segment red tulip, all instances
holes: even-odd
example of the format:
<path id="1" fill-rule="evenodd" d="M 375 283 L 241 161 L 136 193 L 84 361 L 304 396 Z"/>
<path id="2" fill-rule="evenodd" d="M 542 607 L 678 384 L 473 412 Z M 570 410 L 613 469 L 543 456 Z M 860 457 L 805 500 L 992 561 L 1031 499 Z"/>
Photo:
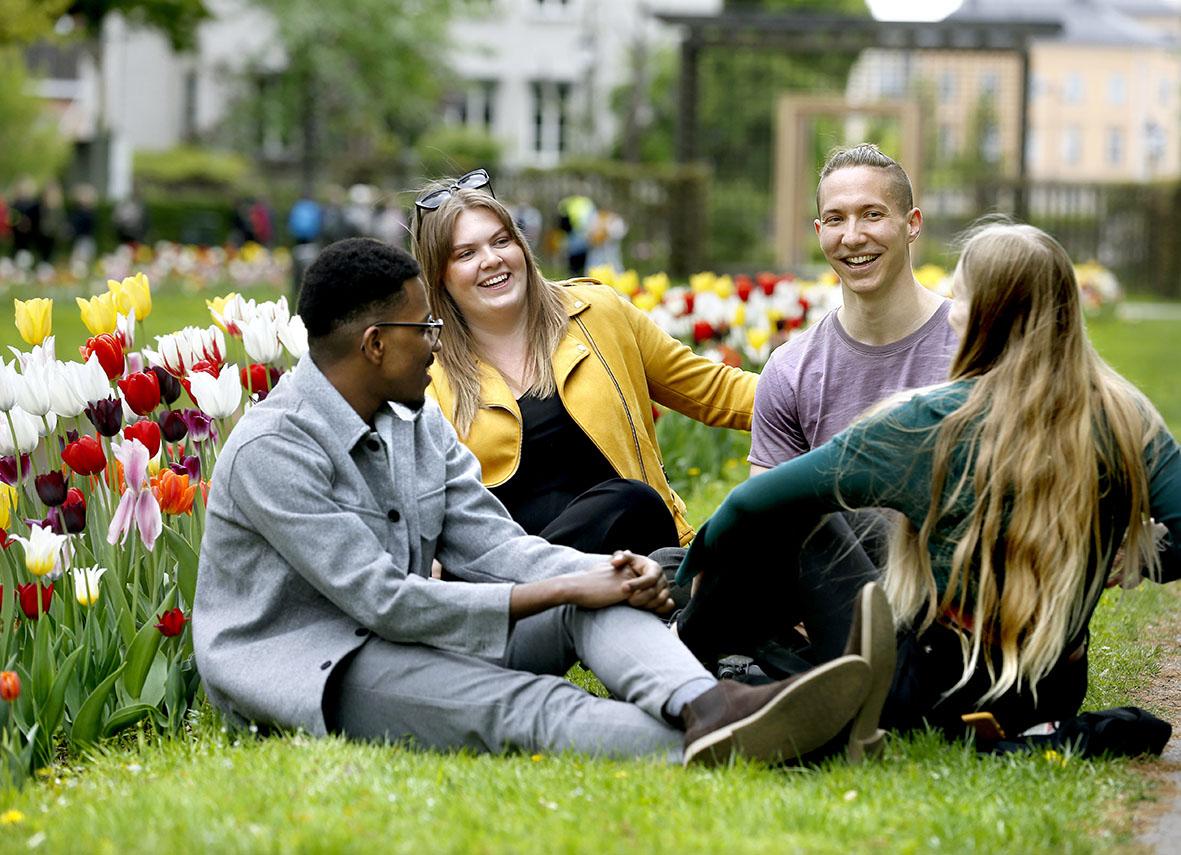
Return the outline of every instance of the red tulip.
<path id="1" fill-rule="evenodd" d="M 184 615 L 180 608 L 174 608 L 165 612 L 159 616 L 159 622 L 155 624 L 155 628 L 165 637 L 174 637 L 180 634 L 183 630 L 185 624 L 188 620 Z"/>
<path id="2" fill-rule="evenodd" d="M 0 528 L 0 545 L 5 551 L 16 541 L 10 537 L 5 529 Z M 2 596 L 2 587 L 0 587 L 0 596 Z"/>
<path id="3" fill-rule="evenodd" d="M 38 604 L 38 588 L 40 588 L 40 613 L 47 613 L 51 603 L 54 590 L 54 584 L 42 586 L 37 583 L 17 584 L 17 596 L 21 609 L 30 620 L 35 620 L 39 619 Z"/>
<path id="4" fill-rule="evenodd" d="M 197 372 L 207 373 L 216 378 L 219 377 L 221 365 L 219 362 L 205 359 L 196 362 L 190 367 L 189 374 Z"/>
<path id="5" fill-rule="evenodd" d="M 705 341 L 709 340 L 715 336 L 715 330 L 712 325 L 705 321 L 697 321 L 693 327 L 693 338 L 695 344 L 700 344 Z"/>
<path id="6" fill-rule="evenodd" d="M 128 440 L 135 439 L 140 441 L 147 449 L 150 457 L 155 457 L 161 446 L 161 431 L 159 426 L 156 422 L 149 420 L 142 420 L 124 428 L 123 432 L 124 438 Z"/>
<path id="7" fill-rule="evenodd" d="M 96 354 L 99 362 L 109 379 L 113 380 L 121 375 L 124 369 L 124 349 L 122 343 L 116 336 L 109 334 L 103 334 L 87 339 L 85 345 L 79 349 L 84 360 L 88 360 L 92 354 Z"/>
<path id="8" fill-rule="evenodd" d="M 759 285 L 766 296 L 772 296 L 780 278 L 770 272 L 763 272 L 758 274 L 756 278 Z"/>
<path id="9" fill-rule="evenodd" d="M 72 487 L 68 490 L 66 500 L 58 509 L 64 533 L 76 534 L 81 532 L 85 529 L 86 521 L 86 500 L 82 492 L 77 488 Z"/>
<path id="10" fill-rule="evenodd" d="M 21 682 L 19 677 L 16 672 L 10 671 L 4 671 L 0 673 L 0 699 L 11 702 L 20 696 L 21 689 Z"/>
<path id="11" fill-rule="evenodd" d="M 740 274 L 734 277 L 734 282 L 736 294 L 742 302 L 747 302 L 753 290 L 754 285 L 750 277 L 744 274 Z"/>
<path id="12" fill-rule="evenodd" d="M 118 386 L 122 390 L 124 399 L 132 411 L 141 416 L 150 414 L 161 402 L 161 392 L 158 377 L 151 371 L 142 371 L 130 375 L 118 381 Z"/>
<path id="13" fill-rule="evenodd" d="M 62 460 L 77 474 L 85 476 L 96 474 L 105 470 L 107 462 L 101 444 L 94 438 L 90 436 L 83 436 L 74 442 L 68 444 L 62 451 Z"/>
<path id="14" fill-rule="evenodd" d="M 695 305 L 695 294 L 688 290 L 684 295 L 684 310 L 683 314 L 690 315 L 693 313 Z"/>

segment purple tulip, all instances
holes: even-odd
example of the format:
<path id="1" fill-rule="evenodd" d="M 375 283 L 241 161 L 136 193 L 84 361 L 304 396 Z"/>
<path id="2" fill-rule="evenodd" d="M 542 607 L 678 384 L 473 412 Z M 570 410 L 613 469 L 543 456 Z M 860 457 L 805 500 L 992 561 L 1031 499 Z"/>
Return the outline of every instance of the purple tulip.
<path id="1" fill-rule="evenodd" d="M 105 437 L 113 437 L 119 434 L 123 419 L 122 402 L 116 398 L 113 397 L 94 402 L 87 406 L 84 412 L 87 417 L 99 432 Z"/>
<path id="2" fill-rule="evenodd" d="M 200 443 L 210 438 L 212 431 L 212 419 L 199 409 L 186 409 L 180 413 L 187 427 L 189 437 L 196 443 Z"/>
<path id="3" fill-rule="evenodd" d="M 15 485 L 17 481 L 17 461 L 15 456 L 2 456 L 0 460 L 0 480 L 9 485 Z M 31 462 L 29 454 L 25 453 L 20 455 L 20 475 L 22 480 L 27 480 L 30 473 Z"/>
<path id="4" fill-rule="evenodd" d="M 65 479 L 60 471 L 54 471 L 35 476 L 34 480 L 36 492 L 43 503 L 48 506 L 53 507 L 61 504 L 65 501 L 67 489 Z"/>
<path id="5" fill-rule="evenodd" d="M 201 460 L 196 456 L 190 455 L 184 457 L 178 463 L 176 461 L 169 463 L 169 468 L 178 475 L 188 475 L 193 483 L 197 482 L 200 478 L 201 466 Z"/>
<path id="6" fill-rule="evenodd" d="M 65 437 L 58 436 L 59 448 L 62 450 L 69 444 L 78 440 L 79 436 L 79 432 L 76 430 L 67 430 Z"/>
<path id="7" fill-rule="evenodd" d="M 182 390 L 181 385 L 177 379 L 164 368 L 157 366 L 153 366 L 150 370 L 156 374 L 159 383 L 161 398 L 165 404 L 170 405 L 180 398 Z"/>
<path id="8" fill-rule="evenodd" d="M 163 436 L 166 441 L 171 443 L 180 441 L 188 434 L 188 427 L 183 417 L 179 412 L 169 410 L 160 414 L 157 419 Z"/>
<path id="9" fill-rule="evenodd" d="M 57 507 L 51 507 L 46 518 L 55 533 L 62 534 L 74 534 L 82 532 L 86 525 L 86 506 L 85 501 L 80 491 L 72 490 L 73 495 L 67 498 L 66 502 Z"/>

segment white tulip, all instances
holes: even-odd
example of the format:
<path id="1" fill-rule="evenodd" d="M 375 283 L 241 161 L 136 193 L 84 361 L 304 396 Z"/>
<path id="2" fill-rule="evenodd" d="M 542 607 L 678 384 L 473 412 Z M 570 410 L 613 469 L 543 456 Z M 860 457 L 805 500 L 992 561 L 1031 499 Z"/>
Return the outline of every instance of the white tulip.
<path id="1" fill-rule="evenodd" d="M 191 394 L 198 407 L 208 415 L 214 418 L 225 418 L 234 413 L 241 403 L 242 391 L 239 376 L 239 368 L 236 364 L 222 367 L 219 378 L 204 372 L 197 372 L 190 375 L 189 380 Z"/>
<path id="2" fill-rule="evenodd" d="M 283 352 L 279 339 L 279 332 L 276 322 L 273 318 L 260 314 L 241 327 L 242 339 L 247 355 L 252 362 L 266 364 L 274 363 Z"/>
<path id="3" fill-rule="evenodd" d="M 76 568 L 72 570 L 76 602 L 84 606 L 90 606 L 99 600 L 100 592 L 99 584 L 102 577 L 108 570 L 97 565 L 85 568 Z"/>
<path id="4" fill-rule="evenodd" d="M 50 396 L 50 389 L 55 380 L 56 362 L 37 364 L 30 360 L 25 365 L 17 387 L 16 403 L 25 411 L 36 416 L 42 416 L 49 412 L 51 407 Z"/>
<path id="5" fill-rule="evenodd" d="M 93 403 L 111 397 L 111 384 L 96 354 L 92 354 L 86 362 L 77 369 L 73 371 L 71 376 L 79 396 L 88 403 Z"/>
<path id="6" fill-rule="evenodd" d="M 50 528 L 33 525 L 28 538 L 18 535 L 11 535 L 12 539 L 21 543 L 24 549 L 26 567 L 32 575 L 39 577 L 57 577 L 62 569 L 62 547 L 69 536 L 56 534 Z"/>
<path id="7" fill-rule="evenodd" d="M 308 333 L 300 315 L 292 315 L 285 326 L 281 326 L 278 333 L 280 341 L 294 359 L 301 359 L 308 351 Z"/>
<path id="8" fill-rule="evenodd" d="M 16 396 L 19 377 L 15 369 L 15 363 L 9 363 L 0 358 L 0 412 L 6 412 L 12 409 L 16 404 Z"/>
<path id="9" fill-rule="evenodd" d="M 83 364 L 72 362 L 64 363 L 58 362 L 55 367 L 49 389 L 51 410 L 61 418 L 73 418 L 81 414 L 88 403 L 79 390 L 80 380 L 76 377 L 87 370 Z"/>
<path id="10" fill-rule="evenodd" d="M 34 417 L 18 407 L 14 407 L 0 419 L 0 455 L 7 456 L 15 455 L 18 450 L 22 453 L 31 452 L 38 444 L 42 419 Z"/>

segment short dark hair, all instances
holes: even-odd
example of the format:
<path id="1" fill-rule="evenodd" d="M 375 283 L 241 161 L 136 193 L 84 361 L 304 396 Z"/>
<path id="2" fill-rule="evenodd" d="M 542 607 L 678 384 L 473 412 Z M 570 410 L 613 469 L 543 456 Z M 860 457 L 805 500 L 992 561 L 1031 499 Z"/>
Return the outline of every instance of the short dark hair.
<path id="1" fill-rule="evenodd" d="M 399 301 L 404 293 L 404 283 L 420 275 L 420 266 L 410 253 L 371 238 L 349 238 L 329 244 L 305 272 L 299 299 L 298 312 L 307 330 L 310 339 L 323 338 L 339 326 L 355 319 L 373 305 Z"/>
<path id="2" fill-rule="evenodd" d="M 816 194 L 818 214 L 820 211 L 820 186 L 827 177 L 838 170 L 854 167 L 870 167 L 884 170 L 889 174 L 894 199 L 901 207 L 903 213 L 907 213 L 914 207 L 912 186 L 909 177 L 901 165 L 881 151 L 876 144 L 862 143 L 853 146 L 834 149 L 829 155 L 820 173 Z"/>

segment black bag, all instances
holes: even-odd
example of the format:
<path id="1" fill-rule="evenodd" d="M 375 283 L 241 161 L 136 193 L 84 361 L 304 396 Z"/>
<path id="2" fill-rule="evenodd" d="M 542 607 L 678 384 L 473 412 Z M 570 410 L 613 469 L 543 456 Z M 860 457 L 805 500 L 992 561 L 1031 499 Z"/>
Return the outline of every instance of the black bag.
<path id="1" fill-rule="evenodd" d="M 1160 755 L 1171 736 L 1172 726 L 1143 709 L 1133 706 L 1082 713 L 1071 719 L 1061 721 L 1054 733 L 998 740 L 990 743 L 977 740 L 977 749 L 986 753 L 1006 753 L 1043 750 L 1067 750 L 1080 757 Z"/>

